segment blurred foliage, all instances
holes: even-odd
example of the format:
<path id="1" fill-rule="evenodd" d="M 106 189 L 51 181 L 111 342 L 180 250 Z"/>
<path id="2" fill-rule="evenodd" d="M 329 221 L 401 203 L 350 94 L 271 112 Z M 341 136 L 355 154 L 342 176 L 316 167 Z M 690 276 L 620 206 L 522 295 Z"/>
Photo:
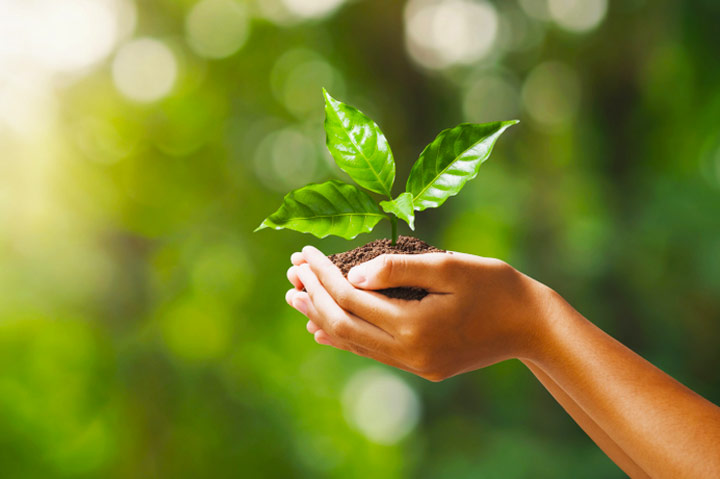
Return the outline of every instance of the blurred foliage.
<path id="1" fill-rule="evenodd" d="M 471 61 L 433 67 L 407 54 L 408 19 L 402 3 L 373 0 L 349 2 L 314 18 L 267 20 L 277 2 L 237 3 L 245 9 L 233 19 L 248 32 L 234 37 L 236 53 L 217 59 L 196 52 L 226 52 L 227 44 L 196 45 L 209 30 L 200 24 L 192 49 L 185 37 L 185 19 L 194 1 L 138 1 L 134 36 L 162 40 L 178 63 L 172 90 L 154 102 L 132 101 L 133 76 L 120 82 L 111 57 L 96 68 L 56 87 L 56 124 L 44 133 L 24 139 L 0 132 L 0 474 L 4 477 L 453 477 L 623 477 L 622 473 L 602 454 L 516 360 L 434 385 L 397 371 L 398 390 L 415 396 L 421 409 L 409 435 L 396 441 L 374 441 L 349 420 L 342 394 L 352 375 L 371 366 L 370 361 L 316 345 L 305 331 L 303 319 L 283 302 L 290 254 L 309 242 L 332 254 L 390 233 L 387 223 L 353 241 L 321 240 L 289 231 L 250 233 L 290 188 L 338 175 L 324 149 L 322 85 L 375 118 L 393 143 L 400 178 L 405 178 L 420 149 L 441 129 L 461 122 L 521 118 L 463 194 L 450 200 L 442 210 L 419 213 L 416 236 L 443 248 L 499 257 L 557 290 L 598 325 L 710 400 L 720 402 L 720 219 L 720 63 L 718 59 L 720 4 L 713 0 L 612 1 L 599 26 L 586 32 L 572 31 L 526 13 L 545 1 L 494 2 L 499 28 L 494 48 Z"/>

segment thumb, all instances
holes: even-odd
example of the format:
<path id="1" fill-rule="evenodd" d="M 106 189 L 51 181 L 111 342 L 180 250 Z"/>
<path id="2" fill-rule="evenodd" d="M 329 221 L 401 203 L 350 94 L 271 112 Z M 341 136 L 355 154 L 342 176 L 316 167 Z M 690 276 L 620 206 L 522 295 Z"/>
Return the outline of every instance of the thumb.
<path id="1" fill-rule="evenodd" d="M 383 254 L 371 260 L 353 267 L 348 273 L 347 277 L 350 283 L 359 288 L 372 290 L 396 287 L 417 287 L 436 292 L 446 291 L 450 276 L 447 272 L 451 255 L 447 253 L 426 253 L 424 254 Z"/>

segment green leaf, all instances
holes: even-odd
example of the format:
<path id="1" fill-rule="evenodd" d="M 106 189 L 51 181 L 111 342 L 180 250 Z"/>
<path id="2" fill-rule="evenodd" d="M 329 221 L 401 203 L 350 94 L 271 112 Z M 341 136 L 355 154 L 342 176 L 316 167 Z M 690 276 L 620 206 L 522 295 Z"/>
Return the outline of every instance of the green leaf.
<path id="1" fill-rule="evenodd" d="M 395 162 L 388 142 L 378 125 L 360 111 L 331 97 L 327 91 L 323 89 L 326 104 L 325 108 L 326 116 L 325 120 L 326 140 L 327 147 L 340 168 L 347 173 L 355 182 L 371 191 L 391 197 L 391 190 L 395 176 Z"/>
<path id="2" fill-rule="evenodd" d="M 517 123 L 517 119 L 503 122 L 495 122 L 483 124 L 461 124 L 453 128 L 444 130 L 425 148 L 411 170 L 405 190 L 412 193 L 414 209 L 420 211 L 428 208 L 437 207 L 444 203 L 448 198 L 457 194 L 466 182 L 476 177 L 480 166 L 490 155 L 497 138 L 509 127 Z"/>
<path id="3" fill-rule="evenodd" d="M 396 199 L 389 201 L 381 201 L 380 205 L 386 213 L 391 213 L 407 222 L 410 228 L 414 231 L 414 218 L 413 197 L 411 193 L 406 192 L 399 195 Z"/>
<path id="4" fill-rule="evenodd" d="M 293 191 L 286 195 L 279 209 L 263 221 L 256 231 L 266 228 L 289 229 L 305 233 L 310 233 L 320 238 L 330 235 L 335 235 L 347 239 L 355 238 L 358 234 L 370 232 L 379 221 L 387 217 L 383 214 L 370 196 L 355 186 L 335 180 L 319 184 L 312 184 Z"/>

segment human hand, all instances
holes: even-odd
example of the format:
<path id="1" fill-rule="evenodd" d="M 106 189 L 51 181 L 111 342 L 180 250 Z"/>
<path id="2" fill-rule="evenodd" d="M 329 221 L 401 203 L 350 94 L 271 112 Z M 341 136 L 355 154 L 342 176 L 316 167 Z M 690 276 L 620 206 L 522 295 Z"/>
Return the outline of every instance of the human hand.
<path id="1" fill-rule="evenodd" d="M 293 254 L 287 276 L 294 286 L 286 295 L 287 302 L 309 318 L 308 329 L 319 343 L 333 346 L 375 359 L 435 381 L 511 358 L 532 358 L 540 347 L 540 333 L 543 329 L 548 305 L 554 295 L 550 289 L 526 276 L 500 260 L 459 253 L 431 253 L 416 255 L 383 255 L 353 268 L 345 279 L 339 270 L 323 253 L 312 247 L 305 247 L 302 252 Z M 430 291 L 420 302 L 389 298 L 371 290 L 413 285 Z"/>

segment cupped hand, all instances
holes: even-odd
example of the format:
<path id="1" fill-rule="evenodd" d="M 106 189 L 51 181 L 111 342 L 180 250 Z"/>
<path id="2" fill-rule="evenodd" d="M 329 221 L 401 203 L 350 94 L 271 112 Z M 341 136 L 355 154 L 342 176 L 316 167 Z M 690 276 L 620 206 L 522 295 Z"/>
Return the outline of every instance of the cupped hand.
<path id="1" fill-rule="evenodd" d="M 546 311 L 554 293 L 542 284 L 524 275 L 502 261 L 460 253 L 431 253 L 415 255 L 394 254 L 381 256 L 353 268 L 346 279 L 339 270 L 325 255 L 315 248 L 309 246 L 291 256 L 293 265 L 288 271 L 288 278 L 294 287 L 286 295 L 287 302 L 309 318 L 308 331 L 314 335 L 317 342 L 353 352 L 411 372 L 427 379 L 435 381 L 511 358 L 531 359 L 541 348 L 541 333 L 545 326 Z M 403 286 L 424 288 L 430 293 L 420 301 L 389 298 L 372 290 Z"/>

